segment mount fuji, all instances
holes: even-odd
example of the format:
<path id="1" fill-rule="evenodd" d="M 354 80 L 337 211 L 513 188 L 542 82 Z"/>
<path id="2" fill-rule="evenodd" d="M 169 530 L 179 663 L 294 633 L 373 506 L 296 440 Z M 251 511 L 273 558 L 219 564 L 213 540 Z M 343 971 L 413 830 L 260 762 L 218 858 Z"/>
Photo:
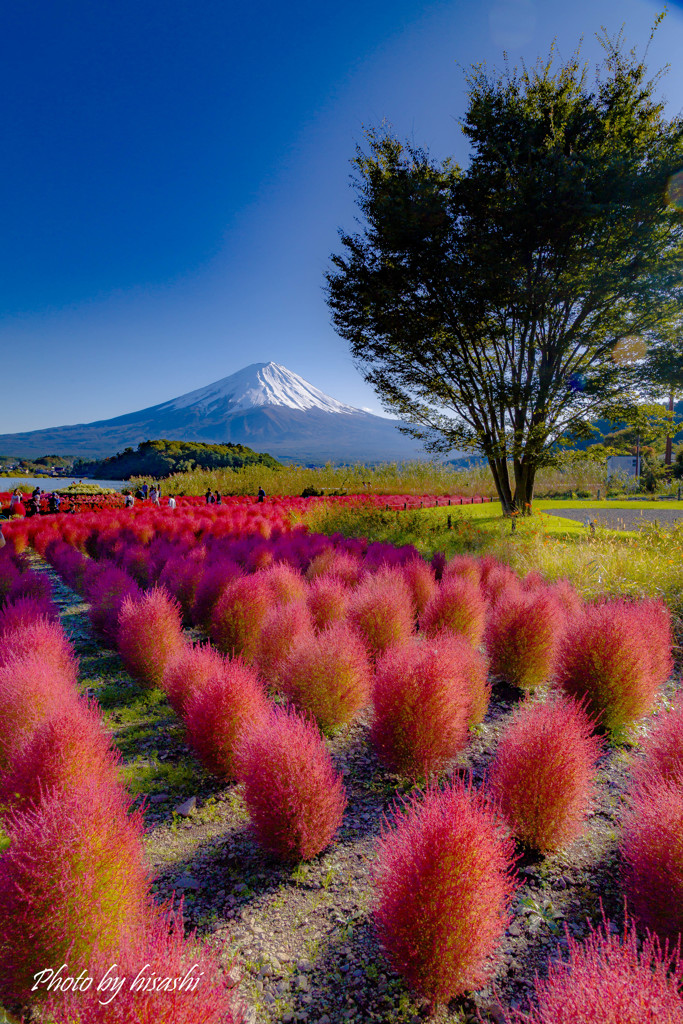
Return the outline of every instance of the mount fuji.
<path id="1" fill-rule="evenodd" d="M 240 443 L 282 459 L 308 464 L 399 461 L 426 457 L 422 445 L 397 431 L 398 421 L 379 417 L 330 397 L 297 374 L 274 362 L 253 364 L 212 384 L 152 407 L 107 420 L 20 433 L 0 435 L 0 452 L 21 457 L 54 453 L 87 457 L 105 457 L 149 439 L 201 441 L 212 443 Z"/>

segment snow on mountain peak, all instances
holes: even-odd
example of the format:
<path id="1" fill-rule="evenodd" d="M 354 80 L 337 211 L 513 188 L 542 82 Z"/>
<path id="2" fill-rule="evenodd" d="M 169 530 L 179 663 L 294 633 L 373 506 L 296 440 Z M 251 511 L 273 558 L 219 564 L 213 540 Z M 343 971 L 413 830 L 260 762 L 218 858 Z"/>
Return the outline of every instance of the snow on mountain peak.
<path id="1" fill-rule="evenodd" d="M 282 406 L 301 411 L 317 408 L 330 413 L 363 414 L 362 410 L 346 405 L 327 395 L 298 375 L 276 362 L 252 364 L 230 376 L 164 404 L 163 409 L 172 410 L 195 406 L 202 412 L 220 405 L 226 405 L 226 412 L 232 413 L 265 406 Z"/>

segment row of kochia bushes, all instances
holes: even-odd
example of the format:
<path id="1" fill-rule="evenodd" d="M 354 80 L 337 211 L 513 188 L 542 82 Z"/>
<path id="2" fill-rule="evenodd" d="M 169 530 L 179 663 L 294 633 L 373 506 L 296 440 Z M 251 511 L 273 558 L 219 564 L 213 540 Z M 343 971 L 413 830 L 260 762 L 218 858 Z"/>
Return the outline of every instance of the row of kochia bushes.
<path id="1" fill-rule="evenodd" d="M 616 738 L 648 711 L 672 668 L 669 613 L 660 602 L 606 601 L 585 606 L 567 583 L 549 585 L 534 573 L 521 580 L 496 561 L 461 558 L 429 566 L 412 551 L 298 534 L 228 538 L 202 533 L 202 544 L 163 535 L 161 521 L 151 537 L 83 528 L 78 549 L 35 532 L 32 541 L 89 601 L 92 623 L 106 641 L 117 645 L 130 672 L 149 685 L 160 685 L 185 722 L 189 738 L 208 770 L 221 777 L 242 779 L 255 837 L 272 854 L 291 860 L 314 856 L 328 845 L 342 821 L 346 795 L 321 737 L 373 705 L 370 740 L 389 769 L 413 778 L 432 777 L 466 747 L 469 728 L 482 720 L 493 683 L 503 679 L 527 691 L 548 691 L 522 703 L 501 736 L 485 786 L 477 791 L 461 780 L 439 789 L 432 783 L 384 832 L 376 863 L 375 922 L 388 957 L 413 989 L 436 1003 L 481 985 L 509 919 L 515 838 L 545 853 L 562 847 L 582 833 L 602 743 L 596 724 Z M 623 881 L 631 912 L 656 935 L 675 941 L 683 924 L 683 795 L 681 783 L 683 708 L 660 718 L 634 776 L 622 836 Z M 669 979 L 655 937 L 638 953 L 634 932 L 628 925 L 622 941 L 607 931 L 596 933 L 583 948 L 570 942 L 570 966 L 553 968 L 529 1020 L 661 1020 L 664 1006 L 679 1020 L 683 1009 L 676 992 L 677 962 Z M 205 626 L 214 646 L 186 644 L 180 617 Z M 632 1019 L 628 991 L 635 980 L 646 1001 Z M 290 707 L 272 706 L 267 690 L 283 693 Z M 558 1016 L 569 1005 L 574 1017 Z"/>
<path id="2" fill-rule="evenodd" d="M 243 1011 L 235 1004 L 232 981 L 224 975 L 214 954 L 193 936 L 184 935 L 182 906 L 156 906 L 151 897 L 151 874 L 143 852 L 143 812 L 132 810 L 130 797 L 120 782 L 120 758 L 102 724 L 96 704 L 77 694 L 78 665 L 50 598 L 49 581 L 5 548 L 0 555 L 0 822 L 6 847 L 0 856 L 0 1009 L 42 1004 L 43 1019 L 55 1024 L 107 1024 L 114 1021 L 134 1021 L 138 1024 L 220 1024 L 243 1020 Z"/>

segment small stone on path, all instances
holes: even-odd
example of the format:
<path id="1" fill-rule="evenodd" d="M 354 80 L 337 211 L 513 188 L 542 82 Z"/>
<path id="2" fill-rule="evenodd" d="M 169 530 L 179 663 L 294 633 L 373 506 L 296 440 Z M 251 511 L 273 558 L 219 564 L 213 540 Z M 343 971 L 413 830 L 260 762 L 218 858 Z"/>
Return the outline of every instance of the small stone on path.
<path id="1" fill-rule="evenodd" d="M 197 802 L 197 797 L 192 796 L 175 808 L 175 813 L 176 813 L 183 817 L 189 817 L 196 808 Z"/>

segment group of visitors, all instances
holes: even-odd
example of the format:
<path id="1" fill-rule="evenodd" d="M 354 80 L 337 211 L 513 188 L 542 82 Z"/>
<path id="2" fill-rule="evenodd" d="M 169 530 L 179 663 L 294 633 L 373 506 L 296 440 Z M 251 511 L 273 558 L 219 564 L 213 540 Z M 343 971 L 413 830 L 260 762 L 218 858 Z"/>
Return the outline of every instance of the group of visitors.
<path id="1" fill-rule="evenodd" d="M 222 504 L 222 497 L 221 493 L 217 491 L 212 492 L 210 488 L 206 491 L 205 499 L 207 505 L 215 503 L 218 504 Z"/>
<path id="2" fill-rule="evenodd" d="M 145 483 L 133 493 L 129 491 L 124 494 L 125 500 L 124 507 L 129 508 L 134 506 L 136 499 L 144 501 L 148 499 L 159 508 L 161 501 L 161 488 L 157 485 L 153 484 L 151 488 Z M 176 500 L 173 495 L 169 495 L 168 502 L 168 507 L 172 509 L 176 509 Z"/>
<path id="3" fill-rule="evenodd" d="M 46 493 L 37 485 L 32 492 L 30 498 L 24 502 L 24 497 L 18 486 L 10 495 L 9 507 L 4 514 L 10 518 L 16 516 L 23 516 L 30 517 L 37 514 L 56 513 L 60 512 L 61 496 L 57 492 Z"/>

